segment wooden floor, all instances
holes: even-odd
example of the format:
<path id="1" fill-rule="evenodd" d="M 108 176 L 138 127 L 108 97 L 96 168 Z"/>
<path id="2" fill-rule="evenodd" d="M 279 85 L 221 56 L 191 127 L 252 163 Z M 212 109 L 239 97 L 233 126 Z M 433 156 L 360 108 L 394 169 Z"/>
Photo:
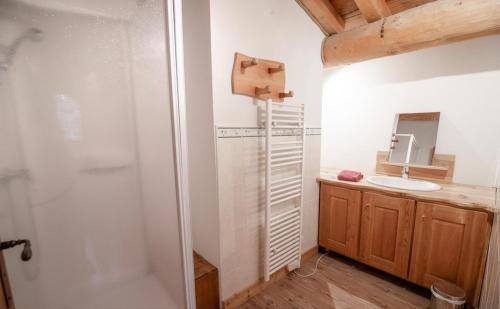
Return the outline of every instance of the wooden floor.
<path id="1" fill-rule="evenodd" d="M 410 308 L 427 308 L 429 304 L 430 291 L 419 287 L 338 255 L 330 254 L 322 257 L 316 274 L 307 278 L 302 278 L 293 273 L 289 274 L 284 278 L 270 285 L 263 291 L 238 307 L 239 309 L 262 308 L 323 308 L 352 309 L 361 308 L 365 309 L 378 308 L 395 308 L 399 309 Z M 313 271 L 317 256 L 305 263 L 298 273 L 307 274 Z"/>

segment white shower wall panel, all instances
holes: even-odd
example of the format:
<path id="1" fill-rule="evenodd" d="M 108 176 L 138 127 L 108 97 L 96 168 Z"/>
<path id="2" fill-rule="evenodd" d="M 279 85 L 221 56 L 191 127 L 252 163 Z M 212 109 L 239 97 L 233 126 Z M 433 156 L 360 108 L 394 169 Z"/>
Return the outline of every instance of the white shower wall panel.
<path id="1" fill-rule="evenodd" d="M 92 16 L 47 10 L 6 1 L 0 5 L 1 14 L 22 17 L 19 23 L 13 22 L 21 31 L 27 27 L 34 27 L 43 31 L 43 39 L 38 42 L 26 41 L 18 50 L 9 70 L 0 72 L 10 85 L 9 99 L 0 103 L 3 115 L 12 122 L 0 135 L 1 139 L 18 150 L 2 157 L 1 168 L 25 168 L 30 176 L 0 183 L 0 199 L 2 203 L 0 211 L 0 233 L 3 238 L 29 238 L 33 241 L 34 257 L 29 263 L 21 263 L 17 251 L 6 252 L 17 307 L 48 309 L 64 308 L 87 298 L 93 298 L 106 288 L 111 288 L 124 282 L 144 276 L 151 271 L 145 232 L 136 142 L 135 121 L 130 59 L 129 25 L 123 21 Z M 33 296 L 20 295 L 18 291 L 31 291 Z M 16 136 L 16 142 L 3 139 L 4 135 L 10 137 Z M 18 221 L 18 212 L 23 212 L 24 221 Z"/>

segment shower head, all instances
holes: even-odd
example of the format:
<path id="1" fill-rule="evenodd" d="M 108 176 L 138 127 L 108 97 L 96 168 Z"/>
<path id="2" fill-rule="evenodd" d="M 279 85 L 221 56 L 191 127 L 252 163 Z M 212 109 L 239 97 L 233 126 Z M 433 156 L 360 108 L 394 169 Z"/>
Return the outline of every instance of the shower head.
<path id="1" fill-rule="evenodd" d="M 3 61 L 0 62 L 0 69 L 7 70 L 12 63 L 13 57 L 16 51 L 22 43 L 23 41 L 28 40 L 35 42 L 40 42 L 43 38 L 43 32 L 36 28 L 30 28 L 24 32 L 18 37 L 8 46 L 5 49 L 3 57 Z"/>

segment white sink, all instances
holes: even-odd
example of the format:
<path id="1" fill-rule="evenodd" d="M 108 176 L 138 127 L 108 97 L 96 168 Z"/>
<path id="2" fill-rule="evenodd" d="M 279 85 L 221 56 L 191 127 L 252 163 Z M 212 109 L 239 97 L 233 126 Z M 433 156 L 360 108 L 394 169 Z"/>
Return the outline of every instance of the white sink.
<path id="1" fill-rule="evenodd" d="M 441 189 L 439 185 L 431 182 L 418 180 L 408 179 L 404 179 L 400 177 L 382 176 L 368 176 L 367 181 L 373 184 L 388 187 L 399 189 L 407 190 L 422 191 L 437 191 Z"/>

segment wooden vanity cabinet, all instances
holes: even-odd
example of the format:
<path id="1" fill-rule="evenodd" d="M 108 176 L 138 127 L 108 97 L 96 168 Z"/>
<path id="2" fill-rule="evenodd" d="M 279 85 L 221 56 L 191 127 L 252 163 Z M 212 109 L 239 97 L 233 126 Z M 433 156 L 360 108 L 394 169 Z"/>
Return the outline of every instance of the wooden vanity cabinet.
<path id="1" fill-rule="evenodd" d="M 419 202 L 417 206 L 416 218 L 409 278 L 412 282 L 428 287 L 439 278 L 456 284 L 465 289 L 467 296 L 467 302 L 474 305 L 478 303 L 483 276 L 486 253 L 491 227 L 488 213 L 478 211 L 461 209 L 440 204 Z"/>
<path id="2" fill-rule="evenodd" d="M 435 280 L 442 279 L 454 283 L 463 288 L 467 294 L 467 303 L 478 307 L 493 216 L 487 212 L 461 208 L 450 205 L 428 202 L 422 202 L 388 193 L 376 193 L 371 190 L 358 190 L 322 183 L 321 187 L 319 229 L 319 242 L 321 246 L 425 287 L 429 287 Z"/>
<path id="3" fill-rule="evenodd" d="M 320 202 L 319 245 L 349 257 L 357 259 L 358 254 L 359 230 L 360 215 L 361 213 L 361 192 L 359 191 L 326 185 L 321 185 Z"/>
<path id="4" fill-rule="evenodd" d="M 392 274 L 403 278 L 407 278 L 409 264 L 415 209 L 415 201 L 413 200 L 389 196 L 373 193 L 363 193 L 360 245 L 360 260 L 367 264 Z"/>

